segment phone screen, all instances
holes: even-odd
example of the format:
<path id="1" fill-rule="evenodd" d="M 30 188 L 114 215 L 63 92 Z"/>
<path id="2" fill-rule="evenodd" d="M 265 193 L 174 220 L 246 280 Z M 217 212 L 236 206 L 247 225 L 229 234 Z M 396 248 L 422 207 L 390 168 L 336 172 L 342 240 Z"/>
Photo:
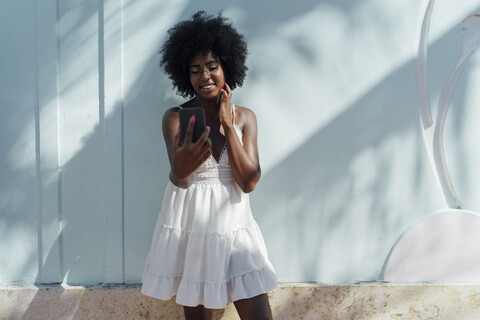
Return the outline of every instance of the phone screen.
<path id="1" fill-rule="evenodd" d="M 195 116 L 195 120 L 196 119 L 193 132 L 192 141 L 194 144 L 198 140 L 203 133 L 205 129 L 205 116 L 203 108 L 195 107 L 190 108 L 183 108 L 179 110 L 180 130 L 180 138 L 183 143 L 191 116 Z"/>

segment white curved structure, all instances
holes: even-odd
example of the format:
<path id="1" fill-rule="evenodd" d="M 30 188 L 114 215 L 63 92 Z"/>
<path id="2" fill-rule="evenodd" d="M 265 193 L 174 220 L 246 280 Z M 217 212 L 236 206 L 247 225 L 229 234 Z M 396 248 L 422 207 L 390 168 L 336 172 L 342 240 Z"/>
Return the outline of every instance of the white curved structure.
<path id="1" fill-rule="evenodd" d="M 427 68 L 427 57 L 428 33 L 430 22 L 430 16 L 433 9 L 434 0 L 424 0 L 422 7 L 422 11 L 418 25 L 416 59 L 416 74 L 424 141 L 440 185 L 447 209 L 436 213 L 407 230 L 397 241 L 388 256 L 382 270 L 381 278 L 388 281 L 470 281 L 480 279 L 480 219 L 480 215 L 474 212 L 463 210 L 459 210 L 461 205 L 453 187 L 447 168 L 444 151 L 443 134 L 444 124 L 450 100 L 456 83 L 465 65 L 472 54 L 480 45 L 480 15 L 476 14 L 468 16 L 461 24 L 462 50 L 442 89 L 436 112 L 436 117 L 432 117 L 428 93 Z"/>

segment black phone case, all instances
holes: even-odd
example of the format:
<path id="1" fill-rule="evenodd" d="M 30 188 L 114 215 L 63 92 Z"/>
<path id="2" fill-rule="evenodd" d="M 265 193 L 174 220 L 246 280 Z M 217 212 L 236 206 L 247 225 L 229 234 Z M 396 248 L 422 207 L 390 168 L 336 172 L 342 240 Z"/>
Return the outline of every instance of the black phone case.
<path id="1" fill-rule="evenodd" d="M 183 144 L 190 119 L 194 115 L 196 119 L 193 132 L 192 141 L 194 144 L 198 140 L 203 133 L 205 129 L 205 116 L 203 108 L 197 107 L 190 108 L 183 108 L 179 110 L 180 128 L 180 138 Z"/>

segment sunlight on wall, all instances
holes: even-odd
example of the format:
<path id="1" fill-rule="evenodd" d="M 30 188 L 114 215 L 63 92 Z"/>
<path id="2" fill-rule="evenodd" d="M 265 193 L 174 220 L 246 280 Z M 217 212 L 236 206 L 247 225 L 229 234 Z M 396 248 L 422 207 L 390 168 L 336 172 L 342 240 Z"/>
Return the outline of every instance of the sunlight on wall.
<path id="1" fill-rule="evenodd" d="M 175 1 L 161 1 L 153 6 L 147 2 L 136 2 L 132 0 L 124 7 L 128 7 L 128 15 L 124 21 L 125 37 L 125 42 L 123 46 L 126 50 L 124 59 L 125 65 L 125 84 L 125 92 L 131 92 L 133 87 L 137 82 L 146 68 L 160 71 L 159 63 L 160 59 L 158 53 L 162 40 L 166 35 L 166 31 L 177 22 L 181 14 L 189 3 L 187 0 Z"/>
<path id="2" fill-rule="evenodd" d="M 320 4 L 304 16 L 296 17 L 279 25 L 263 25 L 255 39 L 249 40 L 251 56 L 249 63 L 252 74 L 261 78 L 254 82 L 247 79 L 246 86 L 238 91 L 252 93 L 241 100 L 255 108 L 263 123 L 260 132 L 266 146 L 280 135 L 286 142 L 274 149 L 265 148 L 262 157 L 264 171 L 268 171 L 280 159 L 288 154 L 299 143 L 341 112 L 389 73 L 411 57 L 411 41 L 415 26 L 409 16 L 417 16 L 418 7 L 417 1 L 390 3 L 377 0 L 372 0 L 355 5 L 355 13 L 351 16 L 328 4 Z M 125 80 L 123 92 L 129 92 L 140 76 L 140 72 L 158 50 L 159 42 L 165 32 L 177 19 L 189 2 L 163 2 L 161 11 L 153 10 L 145 3 L 129 1 L 125 5 L 131 12 L 124 22 L 126 27 L 124 48 L 139 48 L 133 56 L 125 56 L 125 71 L 129 77 L 115 77 L 106 86 L 118 87 L 120 81 Z M 87 57 L 96 55 L 96 45 L 86 45 L 82 48 L 70 47 L 67 39 L 72 33 L 82 35 L 85 43 L 96 43 L 95 16 L 91 16 L 89 21 L 79 23 L 82 17 L 80 10 L 71 10 L 61 21 L 61 37 L 66 39 L 62 55 L 62 65 L 72 82 L 96 83 L 96 66 L 91 63 L 97 61 Z M 82 147 L 83 142 L 95 128 L 91 119 L 98 116 L 94 109 L 90 114 L 81 106 L 98 104 L 97 99 L 85 94 L 85 89 L 73 87 L 71 82 L 62 84 L 62 89 L 68 91 L 69 101 L 82 101 L 73 105 L 69 102 L 68 113 L 61 114 L 61 119 L 68 121 L 68 129 L 62 139 L 69 142 L 64 145 L 61 166 L 70 160 Z M 443 3 L 433 12 L 430 41 L 434 41 L 477 5 L 474 0 L 463 2 L 461 8 L 448 2 Z M 225 9 L 224 14 L 240 25 L 249 23 L 247 9 L 233 6 Z M 12 151 L 12 162 L 17 166 L 27 165 L 23 152 Z M 285 120 L 292 121 L 291 132 L 288 136 L 282 135 Z M 292 112 L 299 109 L 308 116 L 292 117 Z M 153 13 L 157 15 L 157 19 L 142 19 L 138 18 Z M 274 105 L 278 112 L 273 117 L 270 109 L 263 106 Z M 106 106 L 106 117 L 115 110 L 111 104 Z M 104 37 L 108 47 L 109 34 Z M 57 112 L 53 108 L 42 112 Z M 15 145 L 22 145 L 22 137 Z M 318 106 L 316 100 L 321 99 L 322 104 Z M 176 98 L 172 91 L 166 93 Z M 249 83 L 255 83 L 255 88 L 250 87 Z M 111 60 L 106 60 L 107 67 Z"/>
<path id="3" fill-rule="evenodd" d="M 415 87 L 413 59 L 415 32 L 420 5 L 418 0 L 304 1 L 297 3 L 245 0 L 196 2 L 190 1 L 104 1 L 103 21 L 96 2 L 50 1 L 49 21 L 40 19 L 35 26 L 33 2 L 24 1 L 15 8 L 20 16 L 14 50 L 1 49 L 22 68 L 9 67 L 0 81 L 1 101 L 11 106 L 6 114 L 15 116 L 15 122 L 2 120 L 0 143 L 5 166 L 0 186 L 0 252 L 20 248 L 12 262 L 0 257 L 0 272 L 31 283 L 38 265 L 45 266 L 49 281 L 67 273 L 73 281 L 139 282 L 169 168 L 160 126 L 163 111 L 184 100 L 173 93 L 170 81 L 159 68 L 158 49 L 172 24 L 202 8 L 214 14 L 222 10 L 245 35 L 250 51 L 248 62 L 249 70 L 244 87 L 234 90 L 234 103 L 254 109 L 258 117 L 260 153 L 263 177 L 252 196 L 252 207 L 264 235 L 270 255 L 282 281 L 351 280 L 375 280 L 391 245 L 402 231 L 441 204 L 441 197 L 422 145 Z M 476 120 L 480 118 L 478 85 L 480 60 L 478 53 L 469 63 L 450 111 L 446 126 L 446 156 L 452 168 L 452 178 L 460 196 L 474 206 L 480 207 L 480 199 L 476 194 L 480 173 L 477 164 L 480 157 Z M 478 0 L 440 1 L 432 16 L 429 54 L 431 63 L 431 98 L 433 103 L 459 50 L 456 41 L 459 21 L 479 6 Z M 38 42 L 39 62 L 38 84 L 34 84 L 34 42 L 17 42 L 30 36 L 36 30 L 53 38 Z M 35 97 L 31 97 L 35 85 L 39 85 L 40 149 L 38 159 L 35 148 Z M 40 241 L 42 256 L 38 260 L 35 241 Z M 41 190 L 42 204 L 36 198 L 37 188 Z M 21 14 L 24 6 L 30 10 L 25 17 Z M 55 7 L 60 5 L 57 25 Z M 48 9 L 38 4 L 37 12 Z M 60 179 L 58 165 L 64 170 Z"/>
<path id="4" fill-rule="evenodd" d="M 35 141 L 31 138 L 35 136 L 34 128 L 35 130 L 35 124 L 33 120 L 25 125 L 23 133 L 13 145 L 9 151 L 7 155 L 8 163 L 12 169 L 20 171 L 24 170 L 32 172 L 32 174 L 35 169 Z"/>
<path id="5" fill-rule="evenodd" d="M 98 125 L 99 113 L 98 108 L 99 104 L 98 91 L 99 80 L 97 71 L 98 67 L 98 16 L 91 6 L 82 7 L 79 3 L 68 10 L 60 8 L 61 14 L 58 28 L 59 32 L 58 36 L 61 42 L 59 49 L 59 89 L 60 99 L 59 122 L 60 143 L 59 164 L 61 168 L 83 148 L 85 141 Z"/>
<path id="6" fill-rule="evenodd" d="M 308 13 L 277 25 L 267 25 L 258 32 L 258 36 L 248 42 L 253 59 L 249 60 L 251 75 L 255 80 L 248 80 L 241 92 L 248 92 L 247 97 L 242 99 L 247 106 L 251 105 L 257 113 L 262 125 L 260 126 L 262 165 L 265 172 L 295 149 L 295 147 L 316 131 L 320 129 L 380 82 L 390 73 L 412 58 L 412 54 L 419 4 L 416 0 L 392 2 L 373 0 L 353 5 L 353 12 L 347 13 L 330 4 L 320 4 Z M 433 15 L 431 38 L 434 42 L 447 30 L 451 28 L 469 12 L 479 4 L 474 1 L 468 1 L 460 7 L 448 4 Z M 246 18 L 236 10 L 233 10 L 242 22 Z M 281 144 L 273 143 L 280 138 L 285 142 Z M 438 23 L 439 17 L 443 23 Z M 287 129 L 285 123 L 289 124 Z"/>
<path id="7" fill-rule="evenodd" d="M 419 3 L 415 1 L 400 4 L 371 1 L 349 12 L 324 4 L 291 21 L 283 21 L 279 29 L 271 27 L 261 31 L 258 39 L 252 42 L 251 79 L 241 91 L 246 96 L 245 105 L 252 105 L 258 115 L 260 126 L 260 144 L 264 176 L 254 196 L 254 206 L 261 224 L 273 262 L 282 278 L 292 282 L 299 273 L 306 279 L 339 280 L 376 279 L 388 251 L 400 233 L 434 208 L 442 207 L 441 194 L 425 155 L 420 133 L 420 124 L 415 89 L 414 68 L 412 63 Z M 444 80 L 440 70 L 438 53 L 449 47 L 448 57 L 453 63 L 457 54 L 455 45 L 444 39 L 446 30 L 458 37 L 458 23 L 479 5 L 472 1 L 461 7 L 448 5 L 432 17 L 432 41 L 444 41 L 432 50 L 436 65 L 434 78 L 441 84 L 432 91 L 439 91 Z M 465 150 L 465 143 L 455 136 L 454 144 Z M 272 218 L 283 222 L 271 225 Z M 475 183 L 465 187 L 475 191 Z M 283 239 L 285 234 L 292 234 L 288 241 Z M 294 256 L 284 256 L 279 252 L 288 252 Z M 454 156 L 460 163 L 465 164 L 461 158 Z"/>
<path id="8" fill-rule="evenodd" d="M 97 14 L 93 14 L 85 22 L 83 10 L 70 10 L 60 20 L 59 36 L 62 42 L 60 50 L 61 55 L 60 68 L 60 122 L 62 134 L 62 148 L 60 156 L 60 166 L 64 165 L 84 147 L 84 142 L 95 130 L 98 125 L 99 118 L 98 107 L 99 103 L 98 96 L 91 93 L 98 93 L 98 88 Z M 152 56 L 158 61 L 159 40 L 162 39 L 167 29 L 172 26 L 188 2 L 184 1 L 158 3 L 158 10 L 153 9 L 148 3 L 131 1 L 124 4 L 130 10 L 128 18 L 124 23 L 127 30 L 124 35 L 125 39 L 122 49 L 127 51 L 123 68 L 129 77 L 111 77 L 106 85 L 106 89 L 122 87 L 124 92 L 130 92 L 137 81 L 146 65 L 151 63 Z M 34 158 L 25 158 L 25 153 L 34 152 L 35 148 L 32 144 L 31 135 L 35 124 L 33 118 L 14 144 L 14 148 L 9 153 L 9 161 L 13 168 L 20 170 L 35 167 Z M 56 130 L 57 112 L 56 97 L 51 97 L 52 100 L 42 104 L 42 115 L 46 130 Z M 105 117 L 110 116 L 116 109 L 116 105 L 123 98 L 119 93 L 114 96 L 108 96 L 110 103 L 105 106 Z M 44 143 L 41 150 L 48 155 L 56 155 L 58 151 L 56 143 L 52 144 Z M 105 34 L 106 51 L 115 43 L 117 34 Z M 105 68 L 122 68 L 118 65 L 118 60 L 108 59 L 105 63 Z M 148 16 L 153 14 L 157 17 L 153 19 L 140 19 L 139 16 Z M 158 62 L 149 67 L 159 69 Z M 123 52 L 119 51 L 113 54 L 120 57 Z M 50 136 L 57 135 L 50 131 L 45 135 Z M 106 22 L 110 19 L 119 18 L 110 16 Z M 139 48 L 131 51 L 130 48 Z M 81 46 L 76 45 L 80 42 Z"/>

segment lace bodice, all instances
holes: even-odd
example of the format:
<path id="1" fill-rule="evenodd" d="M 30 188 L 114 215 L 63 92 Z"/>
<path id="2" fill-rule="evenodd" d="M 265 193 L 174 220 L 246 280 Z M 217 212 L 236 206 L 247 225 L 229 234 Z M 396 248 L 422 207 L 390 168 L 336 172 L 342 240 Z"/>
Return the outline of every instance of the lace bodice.
<path id="1" fill-rule="evenodd" d="M 233 175 L 230 168 L 227 149 L 225 144 L 220 154 L 218 161 L 211 155 L 193 174 L 193 183 L 202 184 L 216 184 L 231 183 L 235 182 Z M 242 133 L 240 129 L 235 125 L 235 131 L 241 142 L 242 142 Z"/>

